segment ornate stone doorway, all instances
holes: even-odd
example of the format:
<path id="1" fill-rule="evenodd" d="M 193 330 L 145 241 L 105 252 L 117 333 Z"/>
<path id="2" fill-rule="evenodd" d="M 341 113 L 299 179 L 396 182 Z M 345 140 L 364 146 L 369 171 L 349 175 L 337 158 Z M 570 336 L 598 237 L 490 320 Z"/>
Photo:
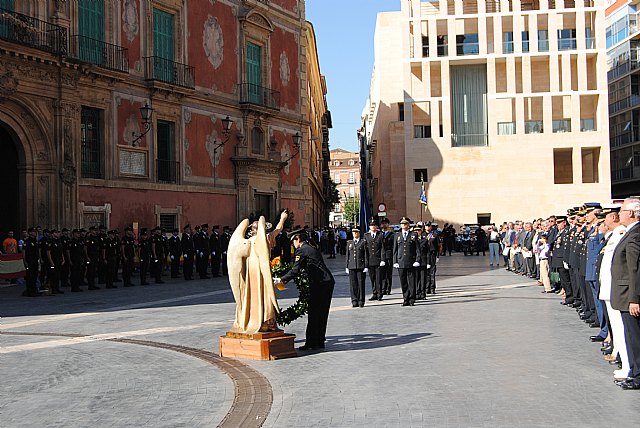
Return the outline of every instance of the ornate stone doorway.
<path id="1" fill-rule="evenodd" d="M 25 210 L 25 191 L 24 187 L 25 179 L 25 171 L 23 162 L 24 156 L 21 143 L 11 129 L 4 123 L 0 121 L 0 185 L 2 186 L 1 197 L 3 209 L 0 210 L 0 234 L 3 238 L 9 230 L 14 230 L 14 236 L 19 236 L 20 229 L 26 227 L 24 216 Z"/>

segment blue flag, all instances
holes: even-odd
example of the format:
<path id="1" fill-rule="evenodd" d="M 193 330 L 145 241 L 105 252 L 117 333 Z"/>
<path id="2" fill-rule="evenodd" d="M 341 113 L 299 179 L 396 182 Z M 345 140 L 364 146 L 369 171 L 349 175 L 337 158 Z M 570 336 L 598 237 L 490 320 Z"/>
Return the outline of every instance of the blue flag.
<path id="1" fill-rule="evenodd" d="M 420 191 L 419 200 L 420 204 L 424 205 L 424 206 L 426 210 L 427 204 L 427 198 L 425 184 L 423 179 L 423 175 L 421 173 L 421 187 Z"/>

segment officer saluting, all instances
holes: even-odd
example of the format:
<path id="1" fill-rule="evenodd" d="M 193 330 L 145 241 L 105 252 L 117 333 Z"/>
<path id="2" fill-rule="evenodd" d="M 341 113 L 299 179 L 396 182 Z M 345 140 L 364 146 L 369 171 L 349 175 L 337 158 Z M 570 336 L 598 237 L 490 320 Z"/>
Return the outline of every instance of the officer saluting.
<path id="1" fill-rule="evenodd" d="M 360 238 L 360 230 L 357 228 L 352 228 L 353 239 L 347 242 L 346 272 L 349 276 L 351 297 L 353 307 L 364 307 L 365 293 L 365 279 L 368 265 L 369 265 L 368 245 L 366 241 Z"/>
<path id="2" fill-rule="evenodd" d="M 326 329 L 335 280 L 324 263 L 322 255 L 320 251 L 306 242 L 307 236 L 305 230 L 298 230 L 291 233 L 291 241 L 296 250 L 294 254 L 295 260 L 294 265 L 290 271 L 281 278 L 274 278 L 275 283 L 286 283 L 298 275 L 301 269 L 305 269 L 309 279 L 309 288 L 310 294 L 309 298 L 308 321 L 305 346 L 298 348 L 302 350 L 324 349 Z"/>
<path id="3" fill-rule="evenodd" d="M 416 298 L 415 268 L 419 266 L 417 246 L 418 242 L 417 235 L 409 230 L 410 226 L 410 221 L 407 217 L 403 217 L 400 222 L 401 226 L 401 231 L 397 232 L 395 236 L 394 247 L 394 267 L 398 269 L 400 278 L 404 301 L 402 306 L 414 306 Z"/>

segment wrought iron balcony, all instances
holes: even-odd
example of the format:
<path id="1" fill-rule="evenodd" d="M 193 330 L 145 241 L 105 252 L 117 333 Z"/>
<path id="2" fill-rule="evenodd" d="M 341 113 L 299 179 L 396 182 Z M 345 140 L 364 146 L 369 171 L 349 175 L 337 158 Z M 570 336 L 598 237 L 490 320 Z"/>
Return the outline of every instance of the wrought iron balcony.
<path id="1" fill-rule="evenodd" d="M 155 56 L 145 57 L 146 69 L 146 80 L 154 80 L 163 82 L 182 87 L 195 89 L 195 68 L 191 66 Z"/>
<path id="2" fill-rule="evenodd" d="M 120 46 L 107 43 L 102 41 L 79 35 L 74 35 L 70 37 L 70 57 L 108 69 L 128 73 L 129 69 L 128 62 L 128 50 Z"/>
<path id="3" fill-rule="evenodd" d="M 55 54 L 67 54 L 67 32 L 63 27 L 26 15 L 0 8 L 0 39 L 7 40 L 25 46 L 27 46 Z"/>
<path id="4" fill-rule="evenodd" d="M 161 183 L 166 183 L 173 184 L 177 183 L 178 174 L 179 168 L 179 162 L 170 160 L 157 159 L 157 168 L 156 173 L 157 181 Z"/>
<path id="5" fill-rule="evenodd" d="M 275 110 L 280 110 L 280 92 L 261 86 L 249 83 L 243 83 L 239 85 L 240 87 L 240 105 L 255 105 L 264 107 Z"/>

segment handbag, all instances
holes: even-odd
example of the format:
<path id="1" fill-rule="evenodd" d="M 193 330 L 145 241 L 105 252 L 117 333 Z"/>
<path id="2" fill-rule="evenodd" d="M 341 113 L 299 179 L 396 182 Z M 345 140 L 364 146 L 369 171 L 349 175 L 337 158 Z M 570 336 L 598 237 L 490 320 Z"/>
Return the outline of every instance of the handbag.
<path id="1" fill-rule="evenodd" d="M 560 276 L 558 272 L 557 271 L 553 271 L 549 273 L 550 282 L 555 284 L 560 283 Z"/>

